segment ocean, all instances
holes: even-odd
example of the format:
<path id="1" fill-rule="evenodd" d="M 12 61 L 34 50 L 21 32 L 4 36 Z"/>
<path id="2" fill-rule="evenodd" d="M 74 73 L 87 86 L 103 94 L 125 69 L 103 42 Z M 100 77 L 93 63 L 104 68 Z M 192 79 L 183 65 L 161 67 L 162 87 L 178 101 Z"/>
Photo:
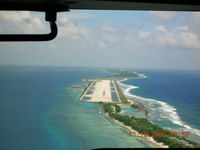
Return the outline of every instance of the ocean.
<path id="1" fill-rule="evenodd" d="M 141 102 L 149 112 L 148 118 L 156 124 L 163 127 L 179 132 L 184 131 L 188 131 L 190 134 L 190 138 L 198 142 L 200 141 L 200 122 L 199 118 L 200 110 L 200 71 L 176 70 L 137 70 L 142 73 L 146 76 L 145 78 L 131 79 L 125 80 L 121 82 L 123 87 L 124 91 L 128 97 L 132 98 Z"/>
<path id="2" fill-rule="evenodd" d="M 71 85 L 79 85 L 84 86 L 85 82 L 80 81 L 85 78 L 96 78 L 110 75 L 105 68 L 52 67 L 30 67 L 26 66 L 22 67 L 2 66 L 0 69 L 0 150 L 7 150 L 13 149 L 18 150 L 39 150 L 43 149 L 54 150 L 58 150 L 75 149 L 79 150 L 109 147 L 156 147 L 158 146 L 142 138 L 129 136 L 129 131 L 117 125 L 101 114 L 97 104 L 90 104 L 76 101 L 81 94 L 81 90 L 68 88 Z M 173 129 L 181 129 L 183 128 L 195 133 L 200 130 L 200 123 L 198 119 L 200 101 L 199 103 L 200 93 L 198 93 L 200 86 L 200 73 L 189 71 L 147 71 L 143 70 L 139 72 L 145 74 L 148 78 L 138 79 L 132 79 L 121 81 L 123 89 L 130 98 L 134 98 L 141 101 L 149 111 L 148 118 L 159 125 Z"/>

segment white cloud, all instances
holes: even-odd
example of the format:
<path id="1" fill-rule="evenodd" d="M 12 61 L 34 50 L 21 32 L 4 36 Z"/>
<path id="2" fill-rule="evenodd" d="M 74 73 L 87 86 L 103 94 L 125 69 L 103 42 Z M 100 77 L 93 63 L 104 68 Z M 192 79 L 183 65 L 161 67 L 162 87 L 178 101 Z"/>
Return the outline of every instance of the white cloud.
<path id="1" fill-rule="evenodd" d="M 84 25 L 79 23 L 76 23 L 72 20 L 77 19 L 85 19 L 89 18 L 94 17 L 92 14 L 84 13 L 63 13 L 56 18 L 58 18 L 57 23 L 58 21 L 58 26 L 59 30 L 58 31 L 58 37 L 61 38 L 67 38 L 69 40 L 88 40 L 92 38 L 91 30 Z"/>
<path id="2" fill-rule="evenodd" d="M 119 29 L 114 26 L 114 25 L 109 24 L 105 24 L 101 26 L 102 35 L 103 39 L 104 39 L 108 42 L 119 42 L 121 39 Z"/>
<path id="3" fill-rule="evenodd" d="M 83 13 L 66 13 L 66 17 L 69 19 L 86 19 L 94 17 L 92 14 L 85 13 L 81 12 Z"/>
<path id="4" fill-rule="evenodd" d="M 90 36 L 90 30 L 86 27 L 85 26 L 80 24 L 76 24 L 72 22 L 69 22 L 64 25 L 66 26 L 63 26 L 59 27 L 59 31 L 58 36 L 64 38 L 62 37 L 66 37 L 78 40 L 78 39 L 83 38 L 89 38 Z"/>
<path id="5" fill-rule="evenodd" d="M 167 47 L 172 47 L 176 49 L 189 48 L 189 49 L 192 48 L 197 49 L 195 48 L 200 48 L 200 40 L 196 34 L 192 32 L 187 31 L 185 27 L 180 27 L 181 30 L 177 30 L 165 31 L 164 33 L 162 32 L 156 32 L 150 33 L 154 36 L 146 40 L 147 44 L 149 42 L 154 47 L 160 47 L 160 46 L 164 48 Z"/>
<path id="6" fill-rule="evenodd" d="M 184 31 L 188 31 L 188 27 L 186 26 L 182 26 L 180 27 L 179 28 L 179 29 Z"/>
<path id="7" fill-rule="evenodd" d="M 9 45 L 11 52 L 7 51 L 6 45 L 3 48 L 1 43 L 1 57 L 0 62 L 4 56 L 12 56 L 9 61 L 15 60 L 15 62 L 19 62 L 22 54 L 26 60 L 31 59 L 35 54 L 35 58 L 39 58 L 37 62 L 32 60 L 33 63 L 41 63 L 45 62 L 46 64 L 71 65 L 100 65 L 127 66 L 134 67 L 134 65 L 139 66 L 161 67 L 165 65 L 169 67 L 174 67 L 178 61 L 181 67 L 184 62 L 187 66 L 187 60 L 193 60 L 193 56 L 195 57 L 196 65 L 198 66 L 199 58 L 198 60 L 200 45 L 200 38 L 197 31 L 199 27 L 199 14 L 193 14 L 187 15 L 187 17 L 191 16 L 192 19 L 182 24 L 180 17 L 173 25 L 170 25 L 164 21 L 172 19 L 177 15 L 174 12 L 171 14 L 167 12 L 162 13 L 156 12 L 150 12 L 154 16 L 161 19 L 162 22 L 156 23 L 157 25 L 152 26 L 152 22 L 148 20 L 150 22 L 136 22 L 144 25 L 142 29 L 134 30 L 133 32 L 133 28 L 124 28 L 121 24 L 118 26 L 111 22 L 107 24 L 107 20 L 101 23 L 103 24 L 100 28 L 96 23 L 92 24 L 90 20 L 91 25 L 96 27 L 91 29 L 87 26 L 88 22 L 75 21 L 75 19 L 85 19 L 93 17 L 91 15 L 79 13 L 73 14 L 68 13 L 57 16 L 58 20 L 57 20 L 59 32 L 57 39 L 44 44 L 40 42 L 37 44 L 17 44 Z M 0 14 L 0 23 L 1 21 L 0 29 L 4 29 L 6 24 L 12 24 L 18 30 L 27 31 L 26 28 L 33 32 L 32 30 L 36 30 L 33 25 L 42 30 L 46 27 L 39 16 L 31 12 L 22 13 L 14 12 L 7 15 Z M 192 28 L 195 23 L 196 29 Z M 168 15 L 164 17 L 164 13 Z M 35 49 L 39 49 L 36 52 Z"/>
<path id="8" fill-rule="evenodd" d="M 49 31 L 49 26 L 43 17 L 44 17 L 44 12 L 43 14 L 39 16 L 35 14 L 28 11 L 1 11 L 0 14 L 0 22 L 6 23 L 6 25 L 0 25 L 0 28 L 6 33 L 10 33 L 8 32 L 15 33 L 45 33 Z M 88 34 L 86 30 L 87 30 L 86 27 L 84 27 L 80 25 L 77 27 L 77 26 L 73 24 L 72 20 L 75 19 L 84 19 L 93 17 L 93 15 L 85 13 L 66 13 L 66 15 L 65 16 L 60 18 L 58 16 L 58 22 L 62 23 L 60 24 L 62 25 L 69 25 L 69 28 L 65 27 L 68 29 L 63 30 L 63 29 L 60 30 L 64 32 L 65 35 L 66 34 L 71 34 L 77 32 L 77 28 L 80 28 L 79 30 L 79 34 L 84 35 Z M 63 33 L 62 34 L 60 35 L 63 35 Z"/>
<path id="9" fill-rule="evenodd" d="M 13 11 L 3 11 L 1 12 L 0 13 L 0 21 L 6 23 L 7 23 L 7 25 L 2 27 L 3 28 L 7 31 L 3 31 L 5 32 L 9 32 L 11 30 L 12 32 L 16 31 L 17 32 L 29 33 L 42 32 L 45 30 L 45 26 L 44 21 L 42 22 L 40 18 L 36 15 L 33 14 L 28 11 L 19 11 L 21 12 Z"/>
<path id="10" fill-rule="evenodd" d="M 188 31 L 190 29 L 186 26 L 180 26 L 179 29 L 183 31 Z"/>
<path id="11" fill-rule="evenodd" d="M 155 29 L 158 31 L 161 31 L 162 32 L 166 31 L 165 27 L 162 25 L 158 25 L 156 27 L 155 25 Z"/>
<path id="12" fill-rule="evenodd" d="M 182 45 L 188 48 L 200 48 L 200 40 L 196 34 L 191 32 L 182 32 L 181 31 L 179 40 L 181 44 L 184 44 Z"/>
<path id="13" fill-rule="evenodd" d="M 150 14 L 160 19 L 165 20 L 170 20 L 174 18 L 177 14 L 176 12 L 170 11 L 149 11 L 149 15 Z"/>
<path id="14" fill-rule="evenodd" d="M 186 14 L 183 18 L 183 22 L 181 23 L 188 27 L 188 31 L 189 29 L 190 31 L 196 33 L 200 38 L 200 27 L 199 29 L 200 25 L 200 12 L 192 12 L 190 13 L 186 13 Z"/>
<path id="15" fill-rule="evenodd" d="M 183 50 L 188 49 L 186 50 L 195 49 L 199 49 L 200 47 L 200 39 L 196 33 L 189 31 L 187 26 L 181 26 L 173 28 L 169 30 L 163 25 L 157 25 L 145 31 L 140 31 L 139 30 L 137 34 L 119 34 L 119 30 L 110 25 L 108 26 L 103 26 L 103 30 L 102 31 L 103 37 L 109 47 L 119 47 L 123 49 L 125 48 L 130 49 L 130 48 L 139 49 L 159 49 L 172 48 L 176 50 Z"/>
<path id="16" fill-rule="evenodd" d="M 103 32 L 116 33 L 118 32 L 118 29 L 114 26 L 110 24 L 106 24 L 102 26 L 101 29 Z"/>
<path id="17" fill-rule="evenodd" d="M 139 35 L 141 38 L 145 38 L 149 36 L 151 34 L 149 32 L 141 31 L 139 31 Z"/>
<path id="18" fill-rule="evenodd" d="M 104 42 L 100 41 L 96 42 L 98 43 L 98 47 L 99 46 L 102 48 L 107 48 L 107 46 Z"/>

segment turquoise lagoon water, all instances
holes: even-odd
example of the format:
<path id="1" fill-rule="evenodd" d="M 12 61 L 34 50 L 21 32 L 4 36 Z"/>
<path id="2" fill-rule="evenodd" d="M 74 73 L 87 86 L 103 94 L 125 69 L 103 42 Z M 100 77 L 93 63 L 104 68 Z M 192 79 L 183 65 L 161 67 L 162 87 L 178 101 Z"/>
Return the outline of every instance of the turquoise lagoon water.
<path id="1" fill-rule="evenodd" d="M 0 70 L 0 150 L 40 150 L 44 149 L 53 150 L 65 150 L 69 149 L 84 150 L 96 148 L 111 147 L 157 147 L 143 138 L 129 137 L 129 131 L 117 125 L 102 115 L 99 111 L 99 106 L 96 104 L 90 104 L 76 101 L 82 91 L 68 88 L 71 85 L 84 84 L 81 80 L 85 78 L 98 77 L 109 75 L 104 69 L 86 68 L 75 68 L 53 67 L 1 67 Z"/>

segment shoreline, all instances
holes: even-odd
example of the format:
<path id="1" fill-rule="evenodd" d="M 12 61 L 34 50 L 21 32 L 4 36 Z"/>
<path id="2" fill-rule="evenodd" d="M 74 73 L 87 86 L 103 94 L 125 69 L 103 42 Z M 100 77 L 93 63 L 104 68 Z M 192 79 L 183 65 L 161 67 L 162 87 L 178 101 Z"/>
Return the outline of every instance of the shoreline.
<path id="1" fill-rule="evenodd" d="M 108 118 L 111 122 L 115 123 L 120 126 L 124 128 L 130 130 L 128 131 L 136 134 L 132 136 L 139 137 L 143 138 L 145 139 L 160 147 L 161 148 L 169 148 L 169 146 L 167 145 L 162 144 L 164 143 L 160 143 L 154 140 L 153 137 L 147 136 L 145 136 L 145 137 L 139 134 L 139 132 L 133 129 L 129 126 L 125 125 L 124 123 L 117 120 L 109 116 L 103 109 L 101 105 L 100 106 L 100 111 L 102 115 L 103 113 L 103 116 Z M 123 102 L 118 103 L 119 106 L 128 106 L 126 105 L 130 106 L 132 104 L 138 105 L 140 107 L 138 108 L 137 109 L 138 112 L 142 111 L 146 112 L 145 113 L 146 118 L 148 113 L 147 110 L 143 107 L 145 106 L 141 103 L 137 101 L 128 99 L 124 97 L 124 94 L 120 87 L 118 82 L 116 81 L 114 81 L 116 90 L 119 91 L 116 93 L 121 94 L 121 96 L 117 95 L 121 98 L 120 100 L 124 98 Z M 92 85 L 95 80 L 93 82 L 89 84 L 80 97 L 80 98 L 79 101 L 83 101 L 84 100 L 80 100 L 80 99 L 84 97 L 84 95 L 87 91 Z M 101 103 L 99 102 L 90 100 L 85 102 L 89 103 L 87 102 L 92 103 Z M 117 88 L 116 86 L 118 86 L 118 90 Z M 137 136 L 136 135 L 137 133 Z"/>
<path id="2" fill-rule="evenodd" d="M 129 126 L 128 126 L 117 120 L 109 116 L 108 113 L 106 113 L 104 112 L 102 107 L 100 105 L 100 111 L 103 115 L 104 116 L 106 117 L 114 123 L 115 123 L 122 127 L 127 129 L 132 132 L 137 134 L 138 135 L 139 135 L 139 132 L 133 129 Z M 141 136 L 134 136 L 136 137 L 140 137 L 144 138 L 149 141 L 159 146 L 161 147 L 159 148 L 169 148 L 169 146 L 162 144 L 164 143 L 159 143 L 154 140 L 153 137 L 147 136 L 148 137 Z"/>
<path id="3" fill-rule="evenodd" d="M 167 135 L 170 135 L 169 131 L 167 131 L 167 129 L 160 128 L 159 126 L 154 124 L 148 120 L 148 113 L 147 109 L 148 107 L 141 102 L 136 99 L 132 99 L 132 95 L 128 100 L 129 95 L 129 91 L 135 87 L 132 87 L 132 86 L 125 90 L 122 89 L 124 88 L 120 86 L 124 84 L 123 83 L 119 81 L 121 80 L 115 78 L 115 80 L 111 78 L 108 79 L 106 78 L 101 79 L 97 79 L 99 80 L 113 80 L 115 83 L 115 88 L 121 101 L 121 102 L 113 104 L 114 103 L 99 101 L 86 101 L 84 102 L 95 103 L 99 103 L 101 108 L 101 112 L 105 118 L 106 117 L 110 121 L 124 128 L 129 130 L 130 132 L 129 133 L 132 137 L 134 132 L 134 137 L 139 137 L 147 140 L 153 143 L 161 148 L 178 147 L 199 147 L 198 142 L 196 143 L 187 139 L 182 139 L 181 137 L 175 138 L 175 141 L 171 141 L 174 139 L 169 138 L 169 137 L 165 139 L 155 138 L 152 134 L 152 133 L 145 135 L 144 136 L 143 131 L 147 131 L 152 129 L 152 127 L 155 128 L 155 131 L 162 131 L 167 132 Z M 120 106 L 125 107 L 130 107 L 135 108 L 138 113 L 142 112 L 142 118 L 139 114 L 139 119 L 133 117 L 133 121 L 131 116 L 127 116 L 122 113 L 120 113 L 121 111 Z M 157 101 L 158 102 L 163 105 L 166 103 Z M 147 129 L 143 126 L 144 122 L 146 126 L 147 124 Z M 126 78 L 123 77 L 124 80 L 127 80 L 127 76 Z M 184 140 L 184 144 L 180 141 Z M 156 99 L 151 101 L 156 101 L 157 103 Z M 127 86 L 131 86 L 126 84 L 125 84 Z M 146 118 L 143 120 L 141 119 Z"/>
<path id="4" fill-rule="evenodd" d="M 127 102 L 130 104 L 124 104 L 122 103 L 117 105 L 122 106 L 126 106 L 124 107 L 129 106 L 133 104 L 140 106 L 138 107 L 140 108 L 136 108 L 137 113 L 138 112 L 143 112 L 141 111 L 145 112 L 145 117 L 148 118 L 148 111 L 147 111 L 142 103 L 134 100 L 132 99 L 127 99 Z"/>
<path id="5" fill-rule="evenodd" d="M 138 88 L 137 86 L 133 85 L 131 85 L 123 83 L 123 81 L 131 79 L 132 78 L 124 78 L 124 79 L 116 81 L 121 85 L 119 86 L 123 85 L 121 86 L 127 86 L 128 88 L 125 92 L 124 94 L 129 97 L 129 96 L 131 97 L 134 96 L 134 98 L 130 98 L 132 102 L 136 100 L 132 100 L 135 98 L 138 99 L 142 99 L 144 101 L 148 100 L 153 102 L 157 103 L 163 107 L 165 107 L 167 111 L 167 109 L 169 109 L 177 116 L 178 120 L 174 119 L 174 121 L 172 117 L 172 119 L 166 119 L 172 122 L 172 124 L 176 125 L 181 127 L 183 131 L 184 130 L 190 132 L 190 137 L 188 137 L 188 139 L 196 142 L 196 143 L 200 143 L 199 141 L 200 137 L 200 130 L 197 128 L 191 127 L 193 126 L 186 124 L 188 123 L 184 123 L 176 110 L 176 107 L 167 103 L 167 102 L 159 100 L 160 99 L 147 98 L 136 95 L 134 94 L 133 96 L 130 92 L 130 90 Z M 146 113 L 147 119 L 148 117 L 148 112 L 145 108 L 144 110 Z M 137 102 L 143 105 L 144 106 L 141 102 L 136 101 L 136 102 Z M 179 132 L 179 130 L 176 131 Z M 128 101 L 130 102 L 129 99 Z M 163 109 L 162 111 L 164 111 Z"/>

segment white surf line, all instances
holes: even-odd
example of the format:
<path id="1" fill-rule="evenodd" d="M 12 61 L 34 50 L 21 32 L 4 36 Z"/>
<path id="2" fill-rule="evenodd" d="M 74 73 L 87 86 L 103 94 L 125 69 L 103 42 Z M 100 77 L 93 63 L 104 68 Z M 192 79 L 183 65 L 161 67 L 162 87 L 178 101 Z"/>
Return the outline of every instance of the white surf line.
<path id="1" fill-rule="evenodd" d="M 165 102 L 159 100 L 148 98 L 141 97 L 130 93 L 130 90 L 134 89 L 139 88 L 139 87 L 126 84 L 122 83 L 121 82 L 121 81 L 125 81 L 126 80 L 122 80 L 118 81 L 121 86 L 123 86 L 127 87 L 127 88 L 123 90 L 125 95 L 130 97 L 135 98 L 142 101 L 155 102 L 153 103 L 159 104 L 162 106 L 157 108 L 162 111 L 163 114 L 164 112 L 165 117 L 164 115 L 165 119 L 166 119 L 177 125 L 182 126 L 180 127 L 187 129 L 185 130 L 189 130 L 192 133 L 198 136 L 200 136 L 200 130 L 193 128 L 192 127 L 188 125 L 183 122 L 178 114 L 178 112 L 177 112 L 175 107 L 171 105 L 170 105 Z"/>

